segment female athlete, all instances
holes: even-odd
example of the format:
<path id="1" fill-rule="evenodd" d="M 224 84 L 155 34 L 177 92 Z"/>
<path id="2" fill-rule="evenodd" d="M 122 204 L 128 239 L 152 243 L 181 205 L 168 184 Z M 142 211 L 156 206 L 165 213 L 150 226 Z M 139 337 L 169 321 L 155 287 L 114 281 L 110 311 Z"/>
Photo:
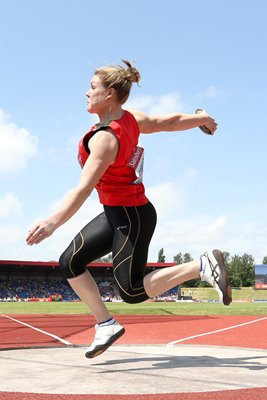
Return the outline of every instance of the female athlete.
<path id="1" fill-rule="evenodd" d="M 104 211 L 86 225 L 76 236 L 61 256 L 59 261 L 62 272 L 75 292 L 89 308 L 96 319 L 96 331 L 94 340 L 84 353 L 89 359 L 102 353 L 126 331 L 109 313 L 100 295 L 97 285 L 86 267 L 91 262 L 112 252 L 114 278 L 121 297 L 126 303 L 139 303 L 158 295 L 188 280 L 198 278 L 207 282 L 217 290 L 220 300 L 227 306 L 231 301 L 231 288 L 228 280 L 222 252 L 215 250 L 202 254 L 199 259 L 185 264 L 165 268 L 148 272 L 146 268 L 148 249 L 156 224 L 156 211 L 146 195 L 142 179 L 142 172 L 144 152 L 142 147 L 138 146 L 139 135 L 167 131 L 180 131 L 205 126 L 213 135 L 218 127 L 216 121 L 205 112 L 194 114 L 175 113 L 168 115 L 148 115 L 139 111 L 128 111 L 122 107 L 128 98 L 133 82 L 138 83 L 140 79 L 139 71 L 129 62 L 123 60 L 124 66 L 113 65 L 100 68 L 96 70 L 91 80 L 87 95 L 87 111 L 98 115 L 99 122 L 90 129 L 79 142 L 78 157 L 82 170 L 79 182 L 68 195 L 54 214 L 47 219 L 39 222 L 30 230 L 26 239 L 28 245 L 38 244 L 74 215 L 96 187 Z"/>

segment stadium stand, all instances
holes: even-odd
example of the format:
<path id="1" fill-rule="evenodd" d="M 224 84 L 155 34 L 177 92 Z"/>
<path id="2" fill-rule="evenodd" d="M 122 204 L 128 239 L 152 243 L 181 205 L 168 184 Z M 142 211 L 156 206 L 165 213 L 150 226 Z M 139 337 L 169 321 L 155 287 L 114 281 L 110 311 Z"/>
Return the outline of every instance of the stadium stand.
<path id="1" fill-rule="evenodd" d="M 79 299 L 66 280 L 62 277 L 58 262 L 53 261 L 49 262 L 43 262 L 4 260 L 0 260 L 0 300 L 5 302 L 9 301 L 79 301 Z M 114 280 L 112 272 L 112 267 L 111 263 L 93 263 L 86 266 L 97 282 L 103 301 L 121 301 Z M 154 300 L 161 301 L 174 301 L 177 297 L 177 287 L 158 297 Z M 176 265 L 173 263 L 148 263 L 147 267 L 153 270 L 156 269 Z"/>

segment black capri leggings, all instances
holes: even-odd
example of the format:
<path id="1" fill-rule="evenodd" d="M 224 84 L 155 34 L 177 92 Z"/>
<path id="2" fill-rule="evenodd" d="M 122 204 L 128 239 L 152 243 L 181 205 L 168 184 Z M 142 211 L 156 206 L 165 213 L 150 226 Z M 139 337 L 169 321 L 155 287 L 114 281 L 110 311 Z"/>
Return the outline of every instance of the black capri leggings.
<path id="1" fill-rule="evenodd" d="M 67 279 L 78 276 L 84 272 L 87 264 L 107 254 L 112 251 L 113 263 L 113 274 L 118 287 L 121 298 L 128 303 L 137 303 L 145 301 L 148 297 L 144 289 L 143 283 L 143 279 L 146 272 L 146 266 L 149 246 L 156 224 L 156 212 L 153 205 L 150 202 L 144 205 L 135 207 L 113 206 L 104 206 L 104 212 L 99 215 L 86 225 L 76 236 L 68 247 L 61 256 L 59 262 L 62 272 Z"/>

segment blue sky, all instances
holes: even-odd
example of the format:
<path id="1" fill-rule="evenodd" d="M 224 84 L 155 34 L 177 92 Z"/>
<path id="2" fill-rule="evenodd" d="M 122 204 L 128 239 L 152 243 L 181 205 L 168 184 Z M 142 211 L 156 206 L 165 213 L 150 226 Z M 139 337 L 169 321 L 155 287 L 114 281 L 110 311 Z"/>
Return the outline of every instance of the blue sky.
<path id="1" fill-rule="evenodd" d="M 265 157 L 267 145 L 265 120 L 266 110 L 266 79 L 267 61 L 266 46 L 267 28 L 266 24 L 267 4 L 264 0 L 241 0 L 217 2 L 213 0 L 138 0 L 131 2 L 120 0 L 95 2 L 88 0 L 54 0 L 38 1 L 0 0 L 0 214 L 0 259 L 35 260 L 56 260 L 75 234 L 101 209 L 95 194 L 88 200 L 76 215 L 50 238 L 37 246 L 27 247 L 25 241 L 26 233 L 35 221 L 48 217 L 68 191 L 79 181 L 80 169 L 77 161 L 77 144 L 79 139 L 97 119 L 86 112 L 86 91 L 95 68 L 108 64 L 120 63 L 121 58 L 135 60 L 142 77 L 139 87 L 133 87 L 131 97 L 126 106 L 150 113 L 194 112 L 195 108 L 205 108 L 218 121 L 218 131 L 214 137 L 205 136 L 199 129 L 184 132 L 160 133 L 141 137 L 141 143 L 145 148 L 145 167 L 144 180 L 148 195 L 158 210 L 158 225 L 150 248 L 149 261 L 156 261 L 159 249 L 163 247 L 167 262 L 171 261 L 178 252 L 189 252 L 194 257 L 211 248 L 219 248 L 232 254 L 250 253 L 259 264 L 267 253 L 267 197 Z"/>

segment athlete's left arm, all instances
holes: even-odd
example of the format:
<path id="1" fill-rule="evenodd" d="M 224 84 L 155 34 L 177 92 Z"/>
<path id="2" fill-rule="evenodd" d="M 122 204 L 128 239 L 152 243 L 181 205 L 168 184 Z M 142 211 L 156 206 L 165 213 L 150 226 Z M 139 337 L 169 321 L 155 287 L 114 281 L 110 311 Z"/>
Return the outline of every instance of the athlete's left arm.
<path id="1" fill-rule="evenodd" d="M 217 128 L 217 124 L 214 118 L 204 111 L 200 113 L 196 114 L 191 114 L 177 113 L 162 115 L 149 115 L 139 111 L 131 110 L 130 112 L 133 114 L 138 123 L 141 133 L 147 134 L 151 133 L 167 131 L 167 132 L 174 131 L 180 131 L 187 130 L 201 126 L 205 126 L 214 134 Z"/>

